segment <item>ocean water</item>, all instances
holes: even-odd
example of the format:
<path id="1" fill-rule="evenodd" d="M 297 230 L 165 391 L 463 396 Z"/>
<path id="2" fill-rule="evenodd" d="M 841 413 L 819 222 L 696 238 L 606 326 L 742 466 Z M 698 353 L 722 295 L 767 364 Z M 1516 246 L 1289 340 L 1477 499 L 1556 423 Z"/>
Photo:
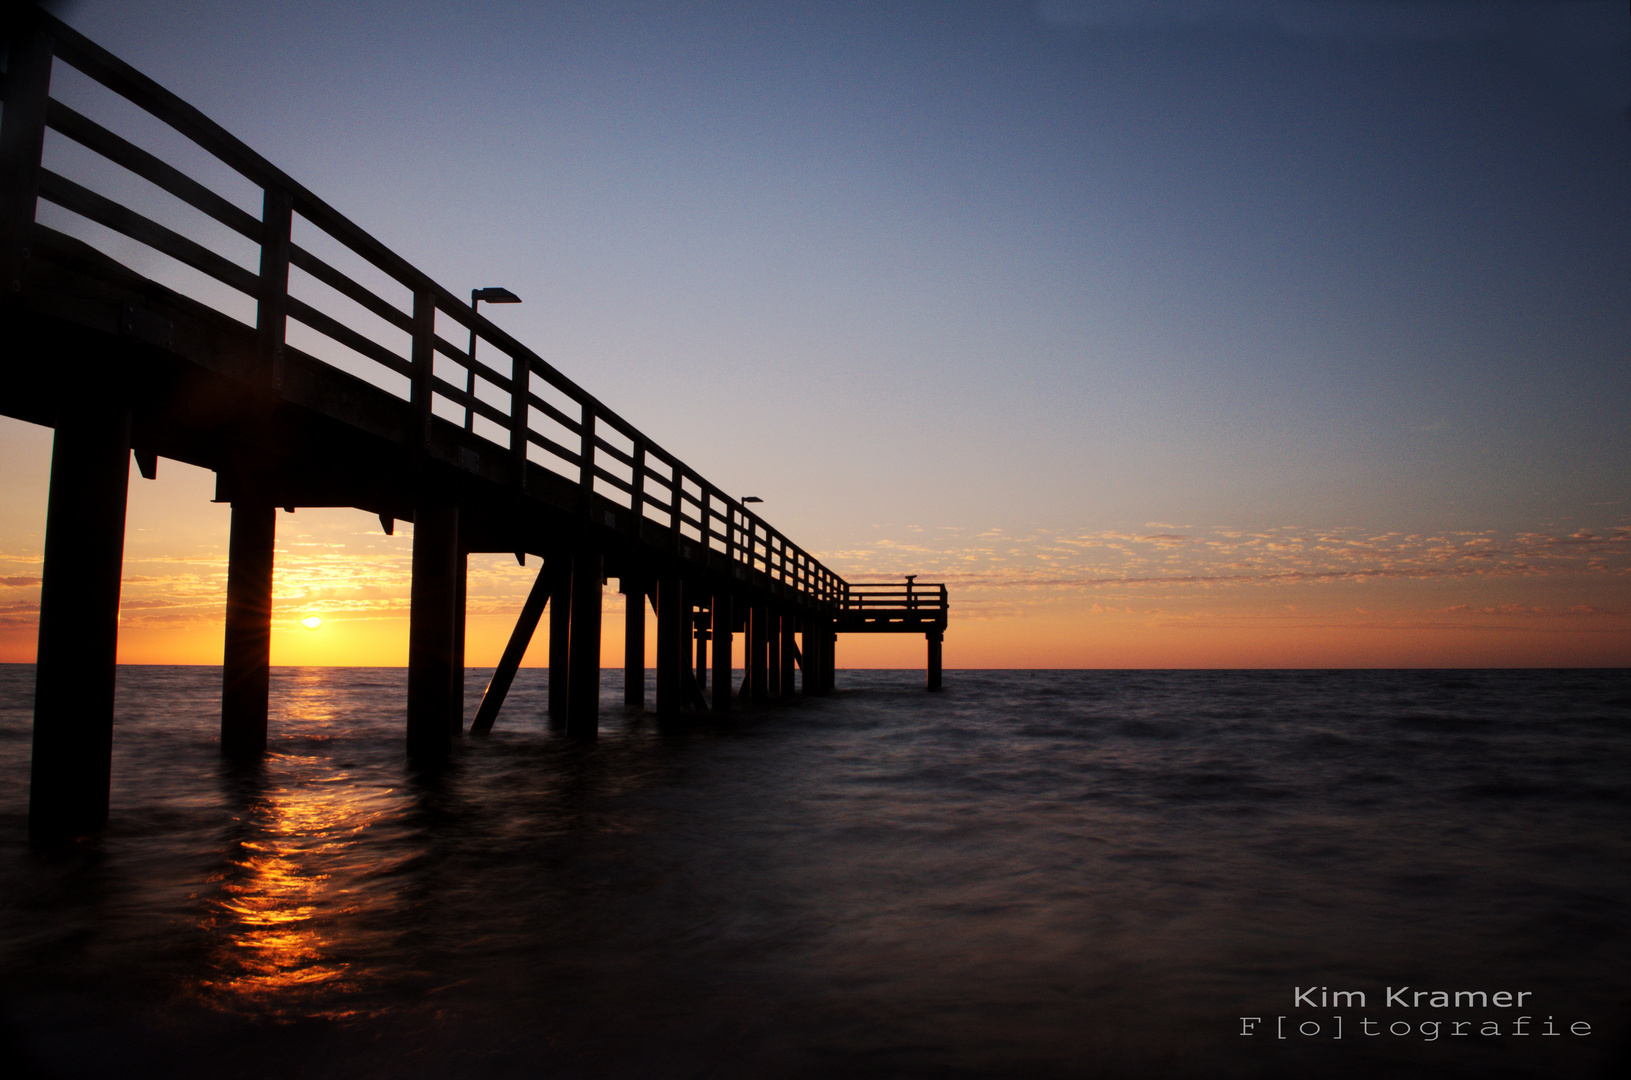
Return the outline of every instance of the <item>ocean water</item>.
<path id="1" fill-rule="evenodd" d="M 25 1076 L 284 1077 L 1598 1077 L 1625 1069 L 1631 983 L 1631 673 L 1621 671 L 1108 672 L 956 671 L 930 696 L 917 672 L 840 671 L 838 694 L 660 735 L 650 716 L 623 713 L 620 672 L 604 672 L 601 739 L 572 743 L 545 722 L 546 673 L 524 670 L 491 737 L 462 739 L 446 771 L 415 774 L 403 756 L 403 670 L 276 669 L 271 754 L 261 769 L 234 772 L 217 755 L 218 669 L 127 666 L 119 674 L 111 823 L 101 837 L 54 851 L 25 844 L 32 667 L 0 666 L 0 1059 Z M 1485 997 L 1436 1008 L 1432 991 L 1484 993 Z M 471 670 L 469 716 L 489 673 Z"/>

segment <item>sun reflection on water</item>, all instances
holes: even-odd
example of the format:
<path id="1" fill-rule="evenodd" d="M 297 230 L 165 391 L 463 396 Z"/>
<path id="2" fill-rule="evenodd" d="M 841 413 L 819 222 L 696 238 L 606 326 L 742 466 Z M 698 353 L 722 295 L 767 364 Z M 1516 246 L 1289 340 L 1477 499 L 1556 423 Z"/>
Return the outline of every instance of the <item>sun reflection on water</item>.
<path id="1" fill-rule="evenodd" d="M 361 785 L 342 769 L 315 776 L 235 780 L 240 811 L 221 871 L 214 875 L 199 923 L 211 942 L 207 974 L 198 982 L 197 991 L 217 1009 L 285 1020 L 308 1018 L 338 1019 L 373 1014 L 360 1000 L 383 981 L 380 944 L 366 928 L 371 918 L 394 906 L 392 891 L 369 858 L 365 839 L 400 809 L 392 790 Z M 296 755 L 283 755 L 268 764 L 268 773 L 312 773 Z"/>

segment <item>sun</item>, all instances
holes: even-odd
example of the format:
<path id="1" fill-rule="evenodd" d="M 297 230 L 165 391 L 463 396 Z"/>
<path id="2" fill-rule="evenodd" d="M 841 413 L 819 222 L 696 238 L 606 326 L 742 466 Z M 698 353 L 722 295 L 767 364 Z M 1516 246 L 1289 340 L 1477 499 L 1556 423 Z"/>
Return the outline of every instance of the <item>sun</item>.
<path id="1" fill-rule="evenodd" d="M 300 620 L 300 624 L 309 630 L 315 630 L 322 626 L 324 621 L 320 616 L 312 615 Z"/>

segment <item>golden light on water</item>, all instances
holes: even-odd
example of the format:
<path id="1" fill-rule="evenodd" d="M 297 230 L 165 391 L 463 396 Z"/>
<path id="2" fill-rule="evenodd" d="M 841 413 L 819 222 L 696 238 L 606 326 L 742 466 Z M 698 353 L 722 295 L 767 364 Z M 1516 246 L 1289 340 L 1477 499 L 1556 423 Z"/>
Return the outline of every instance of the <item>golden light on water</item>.
<path id="1" fill-rule="evenodd" d="M 316 615 L 310 615 L 300 620 L 300 624 L 308 630 L 315 630 L 322 626 L 324 622 L 322 618 Z"/>
<path id="2" fill-rule="evenodd" d="M 342 782 L 269 788 L 239 808 L 242 832 L 227 854 L 227 865 L 212 881 L 215 889 L 200 923 L 215 942 L 209 974 L 198 988 L 217 1008 L 288 1020 L 316 1017 L 338 1019 L 358 1015 L 357 997 L 378 979 L 368 963 L 348 958 L 369 952 L 356 938 L 356 918 L 382 900 L 359 873 L 357 840 L 389 811 L 381 796 Z"/>

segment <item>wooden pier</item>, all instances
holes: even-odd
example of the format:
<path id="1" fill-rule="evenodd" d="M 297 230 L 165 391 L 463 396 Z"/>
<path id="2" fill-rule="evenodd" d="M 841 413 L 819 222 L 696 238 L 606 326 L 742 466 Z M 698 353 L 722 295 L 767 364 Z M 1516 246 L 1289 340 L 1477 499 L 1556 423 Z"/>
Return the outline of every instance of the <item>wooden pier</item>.
<path id="1" fill-rule="evenodd" d="M 9 44 L 0 135 L 0 413 L 55 428 L 41 598 L 30 802 L 30 836 L 45 839 L 91 832 L 107 820 L 119 590 L 130 456 L 150 479 L 162 456 L 215 471 L 217 500 L 231 503 L 221 726 L 222 751 L 249 760 L 266 750 L 274 538 L 278 508 L 351 507 L 414 524 L 405 742 L 414 762 L 434 765 L 463 730 L 465 565 L 471 552 L 504 552 L 539 560 L 538 575 L 469 731 L 490 731 L 537 624 L 549 612 L 549 713 L 572 736 L 597 732 L 603 585 L 614 577 L 625 597 L 625 704 L 644 709 L 645 604 L 656 612 L 656 718 L 669 727 L 690 714 L 831 692 L 839 632 L 924 633 L 928 643 L 928 688 L 937 689 L 948 602 L 943 585 L 852 586 L 527 348 L 178 97 L 47 14 L 29 9 Z M 162 156 L 49 96 L 53 67 L 64 64 L 158 119 L 260 190 L 258 215 Z M 47 131 L 139 177 L 168 198 L 207 217 L 210 229 L 257 250 L 254 267 L 44 164 Z M 37 218 L 42 201 L 194 270 L 208 286 L 191 293 L 152 279 Z M 222 310 L 221 294 L 253 312 L 253 323 Z M 297 326 L 303 342 L 325 342 L 325 359 L 290 341 Z M 733 657 L 731 631 L 744 633 L 744 657 Z"/>

